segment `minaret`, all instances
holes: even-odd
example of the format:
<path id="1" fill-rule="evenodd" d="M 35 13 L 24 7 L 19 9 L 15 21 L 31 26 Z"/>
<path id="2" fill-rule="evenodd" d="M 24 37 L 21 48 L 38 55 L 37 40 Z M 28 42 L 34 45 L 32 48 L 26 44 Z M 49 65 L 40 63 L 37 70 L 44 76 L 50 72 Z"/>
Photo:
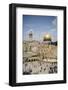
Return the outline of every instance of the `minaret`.
<path id="1" fill-rule="evenodd" d="M 32 41 L 33 39 L 33 34 L 31 30 L 29 33 L 29 41 Z"/>

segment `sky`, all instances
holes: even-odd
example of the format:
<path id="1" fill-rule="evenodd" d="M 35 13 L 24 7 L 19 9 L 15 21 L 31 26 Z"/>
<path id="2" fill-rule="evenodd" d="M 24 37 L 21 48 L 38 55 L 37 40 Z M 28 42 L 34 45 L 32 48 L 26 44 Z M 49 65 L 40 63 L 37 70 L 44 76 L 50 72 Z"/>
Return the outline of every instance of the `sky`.
<path id="1" fill-rule="evenodd" d="M 42 41 L 43 41 L 43 37 L 47 34 L 50 34 L 52 38 L 52 41 L 57 41 L 57 17 L 55 16 L 44 16 L 30 15 L 25 15 L 21 16 L 24 18 L 22 18 L 23 24 L 23 28 L 22 26 L 23 30 L 23 34 L 24 40 L 28 40 L 28 36 L 29 32 L 31 32 L 32 30 L 33 36 L 33 40 Z"/>

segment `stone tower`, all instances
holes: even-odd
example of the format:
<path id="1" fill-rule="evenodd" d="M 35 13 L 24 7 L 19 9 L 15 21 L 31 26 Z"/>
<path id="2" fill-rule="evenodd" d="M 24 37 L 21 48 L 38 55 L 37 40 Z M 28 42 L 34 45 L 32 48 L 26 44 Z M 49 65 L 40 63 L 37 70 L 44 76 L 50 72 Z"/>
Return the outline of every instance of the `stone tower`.
<path id="1" fill-rule="evenodd" d="M 32 41 L 33 39 L 33 34 L 31 30 L 29 33 L 29 41 Z"/>

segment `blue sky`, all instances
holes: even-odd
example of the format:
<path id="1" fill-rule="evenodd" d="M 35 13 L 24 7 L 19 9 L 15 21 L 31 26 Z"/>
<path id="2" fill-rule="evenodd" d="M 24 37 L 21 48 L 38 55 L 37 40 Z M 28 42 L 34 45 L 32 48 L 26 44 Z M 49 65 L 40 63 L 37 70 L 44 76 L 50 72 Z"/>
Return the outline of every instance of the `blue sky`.
<path id="1" fill-rule="evenodd" d="M 33 39 L 40 41 L 42 41 L 44 36 L 47 34 L 50 34 L 52 38 L 52 41 L 56 41 L 57 39 L 57 17 L 55 16 L 43 16 L 29 15 L 24 15 L 23 18 L 23 30 L 24 40 L 28 40 L 28 34 L 31 30 L 33 34 Z"/>

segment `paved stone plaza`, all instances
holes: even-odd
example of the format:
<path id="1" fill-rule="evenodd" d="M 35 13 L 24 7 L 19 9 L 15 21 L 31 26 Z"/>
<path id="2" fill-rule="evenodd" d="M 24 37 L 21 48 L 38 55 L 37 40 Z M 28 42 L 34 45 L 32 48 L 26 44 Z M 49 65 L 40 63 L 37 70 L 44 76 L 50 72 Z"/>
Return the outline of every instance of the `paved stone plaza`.
<path id="1" fill-rule="evenodd" d="M 26 62 L 22 65 L 24 65 L 23 68 L 23 73 L 24 75 L 35 74 L 44 74 L 53 73 L 57 73 L 57 63 L 56 62 L 52 62 L 40 61 L 33 61 L 31 62 Z"/>

